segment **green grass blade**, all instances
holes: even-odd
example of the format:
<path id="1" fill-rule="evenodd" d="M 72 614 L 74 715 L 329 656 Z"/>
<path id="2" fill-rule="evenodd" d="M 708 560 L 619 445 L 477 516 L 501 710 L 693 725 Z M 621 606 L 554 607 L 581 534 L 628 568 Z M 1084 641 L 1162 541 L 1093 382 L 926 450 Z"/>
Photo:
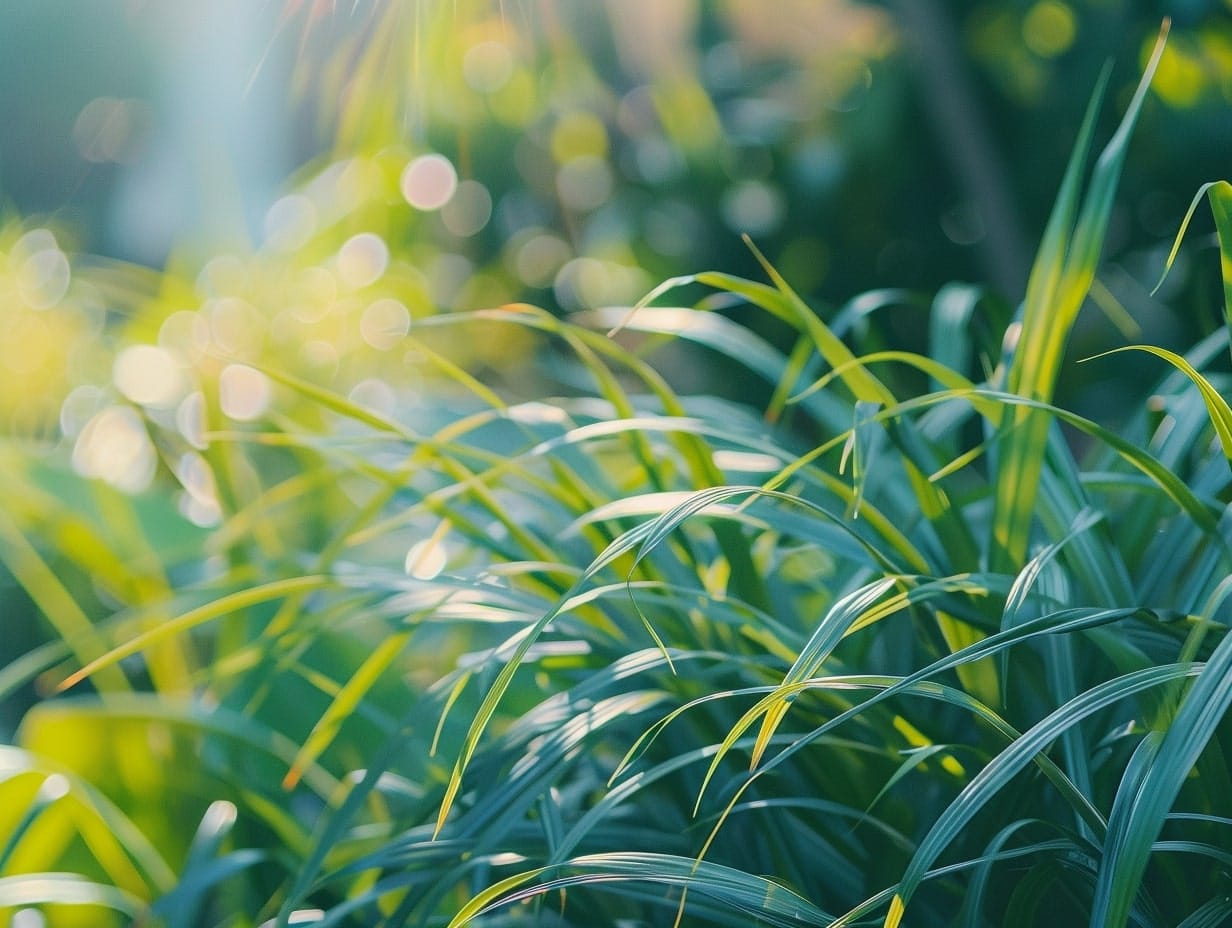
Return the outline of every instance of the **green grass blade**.
<path id="1" fill-rule="evenodd" d="M 168 928 L 192 928 L 198 921 L 200 909 L 209 894 L 219 883 L 268 859 L 266 852 L 255 850 L 238 851 L 228 854 L 222 852 L 224 843 L 233 830 L 237 820 L 237 807 L 229 801 L 219 800 L 210 804 L 202 818 L 189 849 L 187 858 L 175 888 L 154 903 L 151 912 L 166 919 Z"/>
<path id="2" fill-rule="evenodd" d="M 1097 883 L 1091 925 L 1103 928 L 1123 928 L 1129 918 L 1129 907 L 1146 866 L 1152 848 L 1172 804 L 1232 702 L 1232 635 L 1226 635 L 1193 683 L 1159 743 L 1158 751 L 1140 780 L 1129 784 L 1132 793 L 1114 807 Z M 1212 785 L 1212 789 L 1223 789 L 1225 785 Z"/>
<path id="3" fill-rule="evenodd" d="M 1046 401 L 1051 400 L 1068 337 L 1095 274 L 1130 136 L 1162 53 L 1168 29 L 1166 23 L 1134 95 L 1114 135 L 1097 160 L 1086 195 L 1078 208 L 1079 176 L 1093 133 L 1097 103 L 1107 79 L 1106 71 L 1089 108 L 1031 274 L 1020 327 L 1009 370 L 1008 390 L 1028 398 Z M 1014 571 L 1022 564 L 1028 547 L 1039 481 L 1050 427 L 1046 417 L 1022 408 L 1003 425 L 992 531 L 994 569 Z"/>
<path id="4" fill-rule="evenodd" d="M 461 928 L 476 918 L 500 906 L 577 886 L 601 886 L 633 882 L 676 887 L 711 898 L 756 920 L 761 924 L 791 928 L 802 925 L 829 926 L 835 919 L 803 897 L 771 880 L 729 867 L 666 854 L 625 852 L 581 856 L 555 867 L 533 870 L 502 880 L 470 900 L 450 922 L 448 928 Z M 562 874 L 529 887 L 521 888 L 549 873 Z"/>
<path id="5" fill-rule="evenodd" d="M 754 776 L 758 776 L 778 766 L 813 739 L 866 712 L 874 706 L 939 674 L 989 657 L 1038 637 L 1070 633 L 1084 629 L 1097 627 L 1126 618 L 1138 612 L 1134 609 L 1097 610 L 1068 609 L 1025 622 L 1020 626 L 991 635 L 950 654 L 907 676 L 888 682 L 884 691 L 834 717 L 761 766 Z M 814 678 L 780 685 L 771 690 L 730 728 L 700 788 L 696 805 L 700 805 L 701 799 L 717 768 L 717 759 L 730 749 L 749 727 L 760 718 L 785 711 L 781 708 L 810 687 L 827 685 L 826 678 Z M 981 713 L 994 724 L 999 724 L 1003 732 L 1012 735 L 1017 734 L 965 693 L 961 697 L 970 701 L 968 708 Z M 1078 804 L 1091 823 L 1101 826 L 1099 817 L 1084 798 Z"/>
<path id="6" fill-rule="evenodd" d="M 106 645 L 90 619 L 26 536 L 8 517 L 5 512 L 0 511 L 0 557 L 56 631 L 58 636 L 73 652 L 75 657 L 83 664 L 97 662 L 106 650 Z M 102 675 L 98 682 L 101 689 L 127 693 L 132 687 L 119 667 L 100 668 Z"/>
<path id="7" fill-rule="evenodd" d="M 980 771 L 935 822 L 921 843 L 904 874 L 885 921 L 885 928 L 899 928 L 906 905 L 925 874 L 945 848 L 958 836 L 969 821 L 990 802 L 997 792 L 1067 729 L 1100 710 L 1144 691 L 1199 674 L 1202 669 L 1193 665 L 1175 664 L 1147 668 L 1105 681 L 1058 708 L 1032 727 Z"/>
<path id="8" fill-rule="evenodd" d="M 1222 928 L 1227 925 L 1232 917 L 1232 898 L 1224 896 L 1209 900 L 1178 924 L 1176 928 Z"/>
<path id="9" fill-rule="evenodd" d="M 283 781 L 283 788 L 290 789 L 297 784 L 305 769 L 317 760 L 333 740 L 344 721 L 354 713 L 371 688 L 402 652 L 413 632 L 405 631 L 387 636 L 351 675 L 314 726 L 297 753 Z"/>
<path id="10" fill-rule="evenodd" d="M 1202 398 L 1226 459 L 1232 468 L 1232 408 L 1215 387 L 1182 356 L 1163 348 L 1146 345 L 1133 345 L 1111 350 L 1095 356 L 1088 360 L 1093 360 L 1126 351 L 1141 351 L 1149 353 L 1166 360 L 1190 379 L 1200 392 Z"/>
<path id="11" fill-rule="evenodd" d="M 171 619 L 134 637 L 93 660 L 67 677 L 59 686 L 60 691 L 69 689 L 93 674 L 113 666 L 121 660 L 163 640 L 183 633 L 212 620 L 258 604 L 308 591 L 323 589 L 334 583 L 331 578 L 323 576 L 305 576 L 277 580 L 230 594 Z"/>
<path id="12" fill-rule="evenodd" d="M 1173 265 L 1188 227 L 1199 204 L 1204 196 L 1209 198 L 1221 251 L 1221 275 L 1225 299 L 1224 316 L 1226 325 L 1232 328 L 1232 185 L 1226 180 L 1208 182 L 1201 186 L 1193 198 L 1179 229 L 1159 280 L 1151 294 L 1157 292 L 1162 285 Z"/>
<path id="13" fill-rule="evenodd" d="M 1026 395 L 1036 395 L 1047 376 L 1042 357 L 1047 332 L 1042 323 L 1054 304 L 1072 239 L 1074 219 L 1080 206 L 1083 169 L 1092 143 L 1098 114 L 1111 72 L 1110 66 L 1105 66 L 1098 79 L 1087 108 L 1033 265 L 1022 310 L 1022 321 L 1016 324 L 1008 386 L 1010 390 Z"/>

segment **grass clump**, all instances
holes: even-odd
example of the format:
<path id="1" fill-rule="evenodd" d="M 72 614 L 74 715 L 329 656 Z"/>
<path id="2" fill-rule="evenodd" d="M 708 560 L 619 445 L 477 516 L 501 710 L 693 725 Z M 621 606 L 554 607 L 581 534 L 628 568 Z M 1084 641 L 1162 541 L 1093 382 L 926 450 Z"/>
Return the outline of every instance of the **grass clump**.
<path id="1" fill-rule="evenodd" d="M 1228 771 L 1230 686 L 1227 377 L 1212 370 L 1228 334 L 1216 332 L 1183 357 L 1150 348 L 1174 366 L 1127 426 L 1116 432 L 1052 404 L 1068 334 L 1094 277 L 1127 142 L 1160 51 L 1084 186 L 1097 106 L 1085 120 L 1018 315 L 971 287 L 951 286 L 935 297 L 928 352 L 862 347 L 859 329 L 901 294 L 867 294 L 823 320 L 766 261 L 767 284 L 713 272 L 670 281 L 641 306 L 562 320 L 530 306 L 417 318 L 406 340 L 455 387 L 439 406 L 398 417 L 326 389 L 270 360 L 255 362 L 278 390 L 274 412 L 250 427 L 229 427 L 207 403 L 205 435 L 223 521 L 182 545 L 145 553 L 150 585 L 98 622 L 85 615 L 68 576 L 106 566 L 112 532 L 153 519 L 126 496 L 102 491 L 79 513 L 50 490 L 54 467 L 29 467 L 24 521 L 0 522 L 6 563 L 44 611 L 61 616 L 60 637 L 4 669 L 4 687 L 54 680 L 71 695 L 35 705 L 0 770 L 0 862 L 0 907 L 84 905 L 167 925 L 750 924 L 1216 926 L 1231 920 L 1232 779 Z M 565 397 L 512 398 L 479 382 L 438 348 L 507 332 L 542 343 Z M 680 393 L 652 362 L 654 349 L 686 341 L 763 384 L 765 406 Z M 738 302 L 763 310 L 793 334 L 785 352 L 715 311 Z M 48 523 L 75 530 L 53 571 L 30 537 Z M 150 803 L 178 803 L 199 822 L 194 834 L 168 834 Z M 103 791 L 74 771 L 111 769 Z M 1227 196 L 1210 188 L 1223 233 Z M 129 796 L 122 813 L 104 794 Z"/>

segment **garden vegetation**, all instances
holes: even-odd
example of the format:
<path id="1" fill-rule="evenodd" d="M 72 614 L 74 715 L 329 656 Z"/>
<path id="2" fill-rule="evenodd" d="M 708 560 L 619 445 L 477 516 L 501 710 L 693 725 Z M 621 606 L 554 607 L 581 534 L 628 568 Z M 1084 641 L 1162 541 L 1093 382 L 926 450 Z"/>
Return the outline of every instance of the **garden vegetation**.
<path id="1" fill-rule="evenodd" d="M 981 287 L 952 283 L 928 300 L 927 346 L 895 344 L 873 323 L 922 298 L 887 288 L 817 312 L 748 240 L 763 272 L 753 280 L 715 269 L 668 280 L 638 304 L 560 315 L 519 302 L 475 311 L 421 312 L 390 337 L 422 373 L 417 392 L 335 391 L 302 361 L 247 352 L 247 309 L 297 273 L 290 258 L 215 262 L 195 282 L 167 272 L 138 280 L 82 258 L 67 286 L 134 307 L 122 328 L 123 351 L 172 344 L 193 362 L 166 375 L 190 381 L 178 394 L 134 375 L 117 400 L 94 397 L 72 444 L 5 440 L 0 557 L 53 634 L 0 670 L 0 697 L 27 700 L 16 744 L 0 747 L 0 910 L 12 925 L 335 926 L 588 925 L 1213 927 L 1232 924 L 1232 642 L 1228 329 L 1218 328 L 1183 355 L 1137 344 L 1080 362 L 1094 368 L 1131 364 L 1158 381 L 1126 422 L 1104 423 L 1053 403 L 1070 335 L 1094 282 L 1130 138 L 1165 43 L 1162 37 L 1118 126 L 1093 159 L 1107 70 L 1082 122 L 1020 305 L 1011 308 Z M 1232 308 L 1232 187 L 1220 180 L 1198 191 L 1189 215 L 1213 210 Z M 729 372 L 764 402 L 679 387 L 680 358 Z M 475 355 L 486 339 L 536 352 L 549 376 L 529 379 Z M 55 251 L 56 242 L 13 223 L 1 242 L 10 268 Z M 362 292 L 373 242 L 351 243 L 353 288 Z M 93 324 L 84 298 L 55 317 L 72 332 Z M 309 293 L 293 325 L 316 325 Z M 153 491 L 123 484 L 148 467 Z M 196 287 L 209 310 L 182 311 Z"/>

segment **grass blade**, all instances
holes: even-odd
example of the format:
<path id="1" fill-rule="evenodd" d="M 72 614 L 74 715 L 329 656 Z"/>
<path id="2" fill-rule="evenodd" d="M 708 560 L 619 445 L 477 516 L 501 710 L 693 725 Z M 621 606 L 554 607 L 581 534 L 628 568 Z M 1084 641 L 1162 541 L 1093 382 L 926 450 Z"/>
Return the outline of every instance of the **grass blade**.
<path id="1" fill-rule="evenodd" d="M 1149 765 L 1139 778 L 1132 779 L 1125 785 L 1130 794 L 1122 798 L 1120 791 L 1110 821 L 1093 904 L 1091 926 L 1103 928 L 1123 928 L 1129 918 L 1129 909 L 1156 839 L 1173 802 L 1232 702 L 1232 635 L 1226 635 L 1196 678 L 1159 742 L 1158 751 L 1145 760 Z"/>
<path id="2" fill-rule="evenodd" d="M 1105 70 L 1089 107 L 1030 277 L 1020 326 L 1009 369 L 1008 390 L 1028 398 L 1047 402 L 1051 400 L 1068 336 L 1094 278 L 1130 136 L 1163 50 L 1169 26 L 1166 21 L 1144 73 L 1118 128 L 1099 157 L 1080 210 L 1078 204 L 1080 170 L 1091 142 L 1098 105 L 1108 78 Z M 1028 547 L 1039 481 L 1050 427 L 1048 418 L 1021 408 L 1003 425 L 992 532 L 994 569 L 1014 571 L 1022 564 Z"/>

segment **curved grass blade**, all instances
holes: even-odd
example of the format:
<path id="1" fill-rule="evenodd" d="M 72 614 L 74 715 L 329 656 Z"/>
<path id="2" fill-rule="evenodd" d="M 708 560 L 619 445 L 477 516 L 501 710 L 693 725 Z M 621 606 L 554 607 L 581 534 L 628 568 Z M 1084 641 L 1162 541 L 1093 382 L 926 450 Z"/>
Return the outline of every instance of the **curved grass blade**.
<path id="1" fill-rule="evenodd" d="M 48 778 L 59 777 L 68 782 L 71 795 L 58 801 L 65 802 L 75 799 L 86 816 L 76 818 L 77 829 L 92 833 L 87 843 L 102 865 L 116 879 L 115 874 L 129 871 L 128 857 L 137 864 L 144 878 L 144 884 L 161 892 L 169 890 L 175 881 L 175 873 L 151 841 L 120 808 L 88 782 L 66 770 L 48 770 L 22 748 L 0 745 L 0 782 L 9 777 L 30 773 L 38 773 Z M 60 784 L 52 782 L 51 796 L 60 792 Z"/>
<path id="2" fill-rule="evenodd" d="M 1159 290 L 1172 267 L 1188 227 L 1199 204 L 1204 196 L 1208 196 L 1215 222 L 1216 230 L 1221 250 L 1221 274 L 1225 298 L 1224 316 L 1226 325 L 1232 328 L 1232 184 L 1224 180 L 1204 183 L 1194 196 L 1178 231 L 1159 281 L 1152 291 L 1152 296 Z"/>
<path id="3" fill-rule="evenodd" d="M 134 919 L 140 918 L 147 910 L 146 902 L 117 887 L 96 883 L 75 874 L 51 872 L 0 877 L 0 911 L 46 905 L 94 906 L 112 910 Z"/>
<path id="4" fill-rule="evenodd" d="M 1110 350 L 1086 360 L 1094 360 L 1127 351 L 1140 351 L 1150 353 L 1167 361 L 1186 376 L 1197 388 L 1202 398 L 1226 459 L 1232 468 L 1232 408 L 1215 387 L 1182 356 L 1166 349 L 1148 345 L 1133 345 Z"/>
<path id="5" fill-rule="evenodd" d="M 470 900 L 449 923 L 448 928 L 459 928 L 499 906 L 576 886 L 615 884 L 626 882 L 649 883 L 681 888 L 713 899 L 748 915 L 762 924 L 794 928 L 805 925 L 829 926 L 835 919 L 801 896 L 774 881 L 729 867 L 666 854 L 628 852 L 586 855 L 556 866 L 529 871 L 498 882 Z M 522 888 L 548 874 L 564 870 L 566 874 Z"/>
<path id="6" fill-rule="evenodd" d="M 414 630 L 392 634 L 385 638 L 351 675 L 314 726 L 298 751 L 283 781 L 283 789 L 292 789 L 299 781 L 305 769 L 315 762 L 332 741 L 344 721 L 351 716 L 381 675 L 403 651 Z"/>
<path id="7" fill-rule="evenodd" d="M 886 700 L 903 692 L 915 691 L 930 677 L 970 662 L 993 656 L 1001 651 L 1038 637 L 1096 628 L 1138 614 L 1140 610 L 1131 608 L 1108 610 L 1070 609 L 1031 620 L 1015 628 L 992 635 L 949 655 L 907 676 L 899 678 L 868 678 L 885 681 L 883 691 L 839 714 L 796 741 L 793 745 L 763 764 L 746 783 L 746 787 L 756 778 L 781 764 L 813 740 Z M 826 678 L 801 681 L 765 690 L 766 695 L 731 727 L 723 743 L 723 750 L 728 750 L 748 727 L 780 703 L 810 688 L 833 684 Z M 963 705 L 978 714 L 1008 737 L 1016 738 L 1019 734 L 989 709 L 966 694 L 962 694 Z M 1080 792 L 1076 798 L 1084 820 L 1099 832 L 1103 832 L 1103 820 Z M 718 765 L 713 763 L 699 790 L 698 805 Z M 682 713 L 693 703 L 676 710 L 663 724 Z M 940 699 L 950 692 L 948 688 L 939 688 Z M 875 686 L 874 681 L 859 685 Z M 656 735 L 662 726 L 652 730 Z"/>
<path id="8" fill-rule="evenodd" d="M 16 823 L 11 826 L 4 844 L 0 848 L 0 872 L 5 871 L 14 852 L 31 827 L 44 812 L 66 794 L 69 788 L 69 783 L 63 775 L 49 774 L 40 786 Z"/>
<path id="9" fill-rule="evenodd" d="M 237 819 L 237 807 L 229 801 L 219 800 L 210 804 L 202 818 L 192 842 L 180 877 L 174 889 L 156 901 L 152 907 L 152 912 L 166 919 L 169 928 L 192 928 L 197 924 L 198 914 L 209 892 L 225 879 L 265 861 L 269 856 L 262 850 L 245 850 L 219 855 L 222 845 L 233 829 Z"/>
<path id="10" fill-rule="evenodd" d="M 1151 850 L 1171 806 L 1232 702 L 1232 635 L 1226 635 L 1196 678 L 1159 742 L 1157 752 L 1143 762 L 1149 764 L 1141 776 L 1126 783 L 1129 794 L 1122 799 L 1120 790 L 1113 810 L 1098 877 L 1091 925 L 1103 928 L 1123 928 L 1128 919 L 1130 902 L 1145 870 Z M 1226 784 L 1217 784 L 1214 789 L 1223 789 Z"/>
<path id="11" fill-rule="evenodd" d="M 0 557 L 55 630 L 58 636 L 82 664 L 99 661 L 98 655 L 105 653 L 106 647 L 97 630 L 76 600 L 22 531 L 0 509 Z M 100 668 L 102 675 L 98 685 L 105 691 L 130 692 L 132 688 L 122 670 L 116 667 Z"/>
<path id="12" fill-rule="evenodd" d="M 282 597 L 325 588 L 334 583 L 331 578 L 324 576 L 304 576 L 274 581 L 230 594 L 171 619 L 132 638 L 121 645 L 90 661 L 59 684 L 58 691 L 64 691 L 96 673 L 169 637 L 183 633 L 202 624 L 245 608 Z"/>
<path id="13" fill-rule="evenodd" d="M 975 598 L 999 592 L 997 585 L 998 578 L 964 575 L 911 585 L 911 577 L 887 577 L 874 582 L 840 599 L 825 616 L 800 652 L 795 662 L 783 679 L 781 685 L 788 686 L 815 677 L 833 650 L 843 638 L 911 606 L 931 599 L 961 593 Z M 781 704 L 766 713 L 750 764 L 753 769 L 759 764 L 767 741 L 784 718 L 792 700 L 784 699 Z M 906 589 L 877 603 L 894 585 L 908 585 Z"/>
<path id="14" fill-rule="evenodd" d="M 1017 739 L 976 775 L 933 825 L 919 847 L 903 876 L 884 923 L 885 928 L 898 928 L 911 896 L 935 860 L 971 820 L 1013 776 L 1019 772 L 1067 729 L 1099 710 L 1144 691 L 1201 673 L 1203 667 L 1189 664 L 1174 664 L 1146 668 L 1117 677 L 1097 685 L 1052 712 Z M 1132 899 L 1124 900 L 1127 912 Z M 1092 925 L 1104 925 L 1096 920 Z"/>

